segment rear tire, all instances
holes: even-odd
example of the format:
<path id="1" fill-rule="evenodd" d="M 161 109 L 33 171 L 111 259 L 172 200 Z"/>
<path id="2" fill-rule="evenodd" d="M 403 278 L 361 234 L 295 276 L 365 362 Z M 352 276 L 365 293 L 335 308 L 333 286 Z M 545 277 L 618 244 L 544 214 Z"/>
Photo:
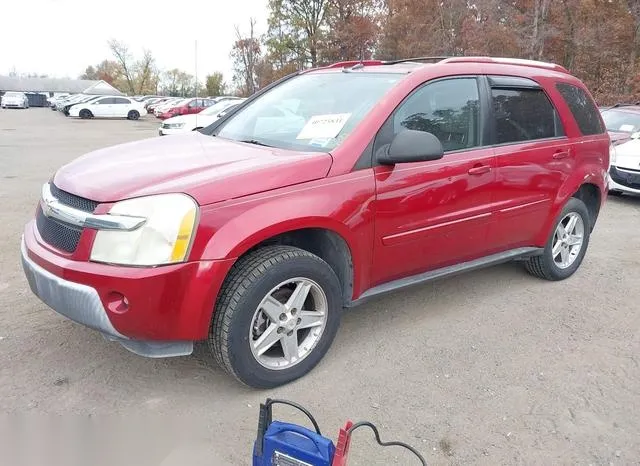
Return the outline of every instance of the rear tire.
<path id="1" fill-rule="evenodd" d="M 299 378 L 311 371 L 325 355 L 332 343 L 339 326 L 342 309 L 341 287 L 336 274 L 324 260 L 304 250 L 288 246 L 268 246 L 254 251 L 239 259 L 226 278 L 218 297 L 207 342 L 208 348 L 220 366 L 244 384 L 257 388 L 271 388 L 283 385 Z M 305 289 L 300 302 L 292 298 L 297 291 Z M 277 304 L 270 311 L 270 317 L 265 306 Z M 288 354 L 296 356 L 287 358 L 285 346 L 289 347 Z M 261 340 L 265 349 L 260 353 Z M 289 346 L 293 340 L 293 349 Z M 267 343 L 271 336 L 272 343 Z"/>
<path id="2" fill-rule="evenodd" d="M 79 112 L 79 117 L 82 119 L 89 119 L 93 117 L 93 115 L 90 110 L 84 109 Z"/>
<path id="3" fill-rule="evenodd" d="M 530 258 L 525 264 L 526 271 L 539 278 L 552 281 L 564 280 L 574 274 L 581 264 L 587 250 L 589 242 L 592 222 L 587 208 L 583 201 L 571 197 L 564 207 L 555 223 L 542 255 Z M 562 233 L 574 218 L 576 222 L 573 231 L 567 231 L 566 239 L 562 239 Z M 578 241 L 579 236 L 581 240 L 579 251 L 575 249 L 576 244 L 570 244 Z M 576 233 L 576 229 L 580 230 L 582 224 L 581 232 Z M 559 227 L 562 222 L 562 228 Z"/>
<path id="4" fill-rule="evenodd" d="M 132 120 L 137 120 L 140 118 L 140 114 L 139 112 L 135 110 L 132 110 L 128 112 L 127 119 Z"/>

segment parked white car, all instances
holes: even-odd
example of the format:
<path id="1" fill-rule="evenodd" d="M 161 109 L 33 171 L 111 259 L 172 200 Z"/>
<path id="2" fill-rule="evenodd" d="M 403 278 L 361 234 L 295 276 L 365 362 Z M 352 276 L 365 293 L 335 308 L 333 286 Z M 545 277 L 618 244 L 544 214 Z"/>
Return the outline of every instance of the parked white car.
<path id="1" fill-rule="evenodd" d="M 11 91 L 5 93 L 0 100 L 0 106 L 3 108 L 20 108 L 24 109 L 29 108 L 29 102 L 27 97 L 24 93 L 20 92 L 15 92 Z"/>
<path id="2" fill-rule="evenodd" d="M 209 126 L 219 118 L 221 113 L 229 109 L 234 106 L 238 105 L 246 99 L 242 98 L 235 98 L 221 101 L 203 110 L 199 113 L 195 114 L 182 115 L 170 118 L 164 121 L 159 129 L 159 136 L 185 133 Z"/>
<path id="3" fill-rule="evenodd" d="M 609 192 L 613 194 L 624 193 L 640 195 L 640 105 L 632 104 L 620 104 L 610 108 L 601 109 L 601 113 L 612 143 L 610 154 L 609 180 Z"/>
<path id="4" fill-rule="evenodd" d="M 146 113 L 143 103 L 127 97 L 120 97 L 106 96 L 92 101 L 73 105 L 69 110 L 69 116 L 78 117 L 85 119 L 94 118 L 126 118 L 130 120 L 137 120 L 142 115 Z"/>

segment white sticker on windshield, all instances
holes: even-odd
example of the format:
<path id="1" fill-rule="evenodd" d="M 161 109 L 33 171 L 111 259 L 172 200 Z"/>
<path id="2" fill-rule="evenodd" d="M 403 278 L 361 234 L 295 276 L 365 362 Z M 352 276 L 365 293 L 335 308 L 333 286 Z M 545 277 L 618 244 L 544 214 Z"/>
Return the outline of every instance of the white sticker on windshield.
<path id="1" fill-rule="evenodd" d="M 351 113 L 347 113 L 343 114 L 332 114 L 312 116 L 297 136 L 296 139 L 333 138 L 337 136 L 344 126 L 351 115 Z"/>
<path id="2" fill-rule="evenodd" d="M 634 129 L 634 125 L 630 124 L 624 124 L 620 126 L 619 131 L 626 132 L 632 132 Z"/>

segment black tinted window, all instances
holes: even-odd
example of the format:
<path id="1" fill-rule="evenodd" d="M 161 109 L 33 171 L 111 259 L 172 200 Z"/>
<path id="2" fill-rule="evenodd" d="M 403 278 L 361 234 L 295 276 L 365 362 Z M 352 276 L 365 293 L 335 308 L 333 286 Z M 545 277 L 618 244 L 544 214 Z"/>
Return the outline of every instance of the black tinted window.
<path id="1" fill-rule="evenodd" d="M 548 98 L 542 90 L 534 89 L 492 89 L 492 95 L 495 124 L 495 136 L 497 144 L 548 138 L 562 135 L 562 131 L 554 108 Z"/>
<path id="2" fill-rule="evenodd" d="M 113 101 L 114 104 L 130 104 L 130 102 L 128 99 L 122 98 L 114 98 Z"/>
<path id="3" fill-rule="evenodd" d="M 579 128 L 583 135 L 600 134 L 606 132 L 600 119 L 597 108 L 591 98 L 579 87 L 565 83 L 558 83 L 556 87 L 564 99 L 571 111 L 577 123 Z"/>
<path id="4" fill-rule="evenodd" d="M 478 128 L 479 94 L 476 78 L 458 78 L 435 82 L 424 86 L 409 97 L 395 112 L 393 118 L 393 133 L 391 138 L 404 129 L 423 131 L 433 133 L 442 143 L 445 151 L 459 150 L 479 146 L 479 140 Z M 390 138 L 387 136 L 388 143 Z"/>
<path id="5" fill-rule="evenodd" d="M 110 98 L 105 98 L 98 100 L 94 103 L 102 105 L 112 104 L 114 99 Z"/>

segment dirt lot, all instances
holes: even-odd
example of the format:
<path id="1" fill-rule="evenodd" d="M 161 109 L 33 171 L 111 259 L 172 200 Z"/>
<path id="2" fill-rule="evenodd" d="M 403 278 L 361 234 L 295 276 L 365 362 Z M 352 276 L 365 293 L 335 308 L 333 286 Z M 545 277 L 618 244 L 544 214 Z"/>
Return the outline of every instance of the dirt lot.
<path id="1" fill-rule="evenodd" d="M 33 214 L 41 185 L 61 165 L 90 150 L 131 140 L 156 136 L 157 120 L 125 121 L 75 121 L 46 109 L 0 110 L 0 196 L 2 200 L 0 244 L 0 407 L 5 412 L 92 414 L 96 419 L 110 418 L 131 429 L 126 450 L 115 443 L 110 451 L 128 451 L 126 464 L 139 455 L 150 465 L 249 465 L 259 402 L 269 395 L 291 399 L 306 405 L 333 438 L 344 419 L 371 420 L 380 426 L 383 439 L 402 439 L 422 450 L 430 464 L 636 464 L 640 463 L 640 216 L 640 199 L 611 197 L 603 210 L 583 266 L 573 278 L 556 284 L 531 278 L 516 263 L 501 266 L 389 295 L 346 314 L 334 346 L 314 372 L 298 382 L 273 391 L 256 391 L 241 386 L 217 368 L 208 369 L 194 357 L 159 360 L 145 359 L 132 354 L 94 332 L 62 318 L 42 304 L 29 291 L 20 266 L 19 247 L 22 228 Z M 418 464 L 398 449 L 375 449 L 368 431 L 354 435 L 352 465 Z M 143 422 L 159 436 L 151 443 L 141 442 L 147 430 L 131 428 Z"/>

